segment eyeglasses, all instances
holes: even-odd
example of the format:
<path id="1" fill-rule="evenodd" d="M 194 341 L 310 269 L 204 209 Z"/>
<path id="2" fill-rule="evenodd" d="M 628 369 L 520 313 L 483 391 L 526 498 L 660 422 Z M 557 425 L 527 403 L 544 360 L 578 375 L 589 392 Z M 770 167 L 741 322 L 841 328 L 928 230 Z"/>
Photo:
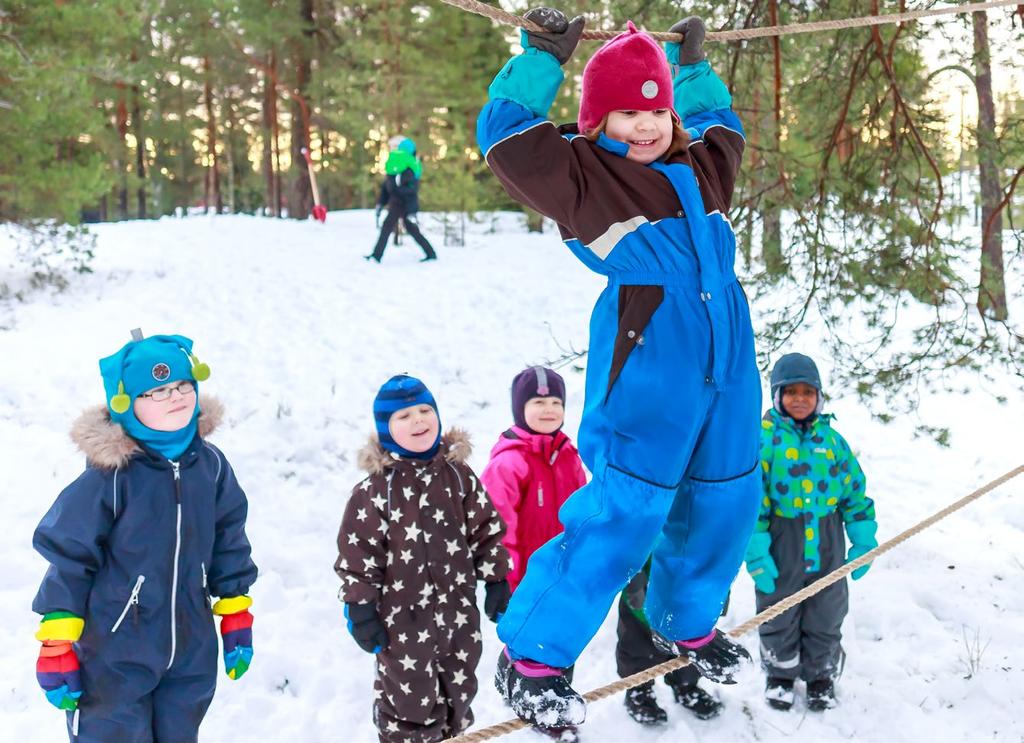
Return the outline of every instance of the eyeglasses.
<path id="1" fill-rule="evenodd" d="M 193 383 L 189 381 L 183 381 L 171 386 L 165 386 L 149 392 L 141 394 L 140 397 L 151 399 L 158 402 L 166 400 L 171 397 L 172 392 L 176 391 L 183 397 L 193 394 L 195 390 Z"/>

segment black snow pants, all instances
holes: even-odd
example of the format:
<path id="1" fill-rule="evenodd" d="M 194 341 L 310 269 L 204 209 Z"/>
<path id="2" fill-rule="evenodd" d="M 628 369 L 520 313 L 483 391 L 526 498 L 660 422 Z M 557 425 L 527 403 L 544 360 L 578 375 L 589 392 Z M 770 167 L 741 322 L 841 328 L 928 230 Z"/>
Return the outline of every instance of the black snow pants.
<path id="1" fill-rule="evenodd" d="M 673 656 L 658 649 L 654 644 L 650 627 L 642 617 L 647 588 L 649 565 L 633 577 L 620 596 L 618 604 L 618 614 L 616 656 L 617 673 L 623 678 L 645 670 L 655 665 L 670 660 Z M 695 686 L 701 675 L 691 663 L 667 674 L 664 681 L 670 686 L 679 688 Z"/>
<path id="2" fill-rule="evenodd" d="M 807 681 L 838 678 L 845 656 L 841 644 L 841 627 L 848 610 L 848 580 L 843 579 L 759 627 L 762 666 L 769 676 L 790 679 L 802 678 Z M 770 550 L 779 572 L 775 591 L 769 595 L 756 590 L 756 610 L 760 612 L 789 596 L 844 564 L 846 548 L 842 519 L 837 511 L 818 521 L 819 535 L 820 571 L 805 572 L 804 548 L 806 527 L 801 520 L 773 516 L 769 525 L 772 542 Z"/>
<path id="3" fill-rule="evenodd" d="M 415 213 L 407 214 L 400 208 L 390 208 L 382 225 L 380 233 L 372 255 L 379 262 L 383 256 L 388 240 L 395 229 L 400 218 L 404 227 L 408 233 L 424 251 L 425 258 L 432 259 L 437 257 L 434 249 L 419 229 Z"/>

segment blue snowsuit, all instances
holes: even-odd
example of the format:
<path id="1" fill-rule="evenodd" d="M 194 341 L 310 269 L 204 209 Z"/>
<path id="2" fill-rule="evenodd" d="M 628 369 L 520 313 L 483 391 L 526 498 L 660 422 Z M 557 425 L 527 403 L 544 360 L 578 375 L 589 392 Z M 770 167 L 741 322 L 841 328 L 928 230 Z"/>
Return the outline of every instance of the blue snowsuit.
<path id="1" fill-rule="evenodd" d="M 198 740 L 198 728 L 214 695 L 218 663 L 218 643 L 209 598 L 245 595 L 258 574 L 244 529 L 248 502 L 222 452 L 201 438 L 211 430 L 221 406 L 214 400 L 203 397 L 198 433 L 176 464 L 136 443 L 110 419 L 105 407 L 85 412 L 72 433 L 87 456 L 87 470 L 60 494 L 35 531 L 32 545 L 51 563 L 31 607 L 40 614 L 66 610 L 84 618 L 84 632 L 74 648 L 80 660 L 84 693 L 79 704 L 76 736 L 73 729 L 75 713 L 68 712 L 69 735 L 75 743 L 185 743 Z"/>
<path id="2" fill-rule="evenodd" d="M 731 95 L 706 62 L 680 67 L 674 79 L 675 107 L 691 138 L 689 149 L 647 166 L 625 159 L 629 146 L 602 135 L 592 143 L 569 127 L 557 128 L 545 118 L 563 75 L 555 58 L 531 48 L 508 62 L 490 86 L 490 100 L 478 120 L 478 140 L 488 163 L 511 196 L 557 221 L 567 247 L 588 267 L 609 279 L 592 312 L 584 413 L 579 434 L 579 450 L 594 479 L 566 502 L 558 514 L 566 530 L 535 553 L 497 631 L 514 655 L 562 668 L 572 665 L 601 624 L 614 598 L 651 555 L 652 565 L 645 611 L 652 627 L 671 640 L 684 640 L 708 635 L 719 616 L 757 516 L 760 493 L 758 433 L 761 396 L 748 303 L 734 273 L 735 237 L 726 215 L 743 148 L 742 126 L 731 109 Z"/>

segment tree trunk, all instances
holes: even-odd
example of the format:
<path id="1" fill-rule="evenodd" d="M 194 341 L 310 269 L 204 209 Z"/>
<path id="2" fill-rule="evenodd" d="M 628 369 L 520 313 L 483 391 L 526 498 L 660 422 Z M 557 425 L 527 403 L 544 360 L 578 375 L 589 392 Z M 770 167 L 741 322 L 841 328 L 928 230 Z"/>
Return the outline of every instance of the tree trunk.
<path id="1" fill-rule="evenodd" d="M 146 155 L 140 99 L 140 88 L 136 85 L 132 85 L 133 98 L 132 115 L 132 121 L 136 143 L 136 175 L 138 180 L 137 193 L 137 219 L 147 219 L 145 179 L 146 175 Z"/>
<path id="2" fill-rule="evenodd" d="M 311 72 L 310 52 L 313 30 L 313 13 L 312 0 L 299 0 L 300 14 L 303 25 L 303 37 L 296 42 L 294 51 L 296 83 L 292 106 L 292 122 L 290 146 L 292 178 L 288 201 L 290 218 L 304 220 L 308 218 L 312 207 L 312 199 L 308 168 L 301 149 L 309 147 L 309 112 L 306 100 L 306 92 Z"/>
<path id="3" fill-rule="evenodd" d="M 264 86 L 262 108 L 262 132 L 263 136 L 262 165 L 264 180 L 266 213 L 271 216 L 279 217 L 278 202 L 275 196 L 274 138 L 275 133 L 276 103 L 274 83 L 271 71 L 275 62 L 273 52 L 267 58 L 267 68 L 264 72 Z"/>
<path id="4" fill-rule="evenodd" d="M 781 49 L 779 37 L 775 36 L 772 41 L 773 69 L 773 103 L 770 128 L 773 138 L 773 150 L 771 155 L 778 167 L 779 185 L 771 187 L 765 195 L 765 206 L 761 209 L 762 231 L 762 253 L 767 273 L 774 278 L 784 275 L 787 269 L 782 246 L 781 208 L 774 194 L 775 190 L 782 187 L 784 175 L 781 153 Z M 769 0 L 769 25 L 774 26 L 778 25 L 778 0 Z M 766 172 L 766 178 L 771 178 L 770 174 Z"/>
<path id="5" fill-rule="evenodd" d="M 234 156 L 235 127 L 233 101 L 229 94 L 225 94 L 223 98 L 225 129 L 225 143 L 224 150 L 226 162 L 226 170 L 228 182 L 227 189 L 227 207 L 228 213 L 233 214 L 238 212 L 236 200 L 236 160 Z"/>
<path id="6" fill-rule="evenodd" d="M 118 198 L 119 220 L 128 220 L 128 205 L 127 162 L 119 156 L 114 162 L 119 176 L 118 185 Z M 127 158 L 128 150 L 127 142 L 128 120 L 128 113 L 123 90 L 119 94 L 118 102 L 115 111 L 116 120 L 115 124 L 120 144 L 120 153 Z"/>
<path id="7" fill-rule="evenodd" d="M 997 211 L 1002 198 L 998 166 L 999 150 L 996 138 L 991 66 L 986 12 L 973 13 L 974 58 L 976 85 L 979 109 L 977 139 L 981 196 L 981 227 L 982 231 L 980 280 L 977 306 L 980 312 L 997 320 L 1006 320 L 1008 316 L 1002 245 L 1002 217 Z"/>
<path id="8" fill-rule="evenodd" d="M 208 160 L 207 183 L 206 192 L 207 196 L 204 206 L 204 214 L 209 210 L 211 200 L 214 204 L 217 215 L 223 211 L 223 201 L 220 188 L 219 171 L 216 144 L 216 120 L 213 105 L 212 86 L 210 80 L 210 57 L 204 57 L 204 102 L 207 118 L 207 152 Z"/>

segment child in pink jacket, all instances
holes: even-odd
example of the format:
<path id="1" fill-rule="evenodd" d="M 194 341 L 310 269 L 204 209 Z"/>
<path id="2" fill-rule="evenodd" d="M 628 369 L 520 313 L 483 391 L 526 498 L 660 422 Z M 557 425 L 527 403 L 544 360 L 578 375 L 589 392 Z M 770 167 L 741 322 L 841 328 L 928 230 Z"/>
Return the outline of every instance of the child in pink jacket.
<path id="1" fill-rule="evenodd" d="M 551 369 L 538 366 L 525 369 L 514 378 L 511 391 L 514 426 L 504 432 L 492 450 L 490 460 L 481 476 L 483 484 L 507 526 L 504 544 L 512 557 L 513 567 L 507 577 L 513 592 L 525 573 L 527 561 L 533 552 L 564 530 L 558 518 L 558 510 L 570 495 L 587 482 L 578 450 L 561 430 L 564 420 L 565 384 L 561 376 Z"/>

